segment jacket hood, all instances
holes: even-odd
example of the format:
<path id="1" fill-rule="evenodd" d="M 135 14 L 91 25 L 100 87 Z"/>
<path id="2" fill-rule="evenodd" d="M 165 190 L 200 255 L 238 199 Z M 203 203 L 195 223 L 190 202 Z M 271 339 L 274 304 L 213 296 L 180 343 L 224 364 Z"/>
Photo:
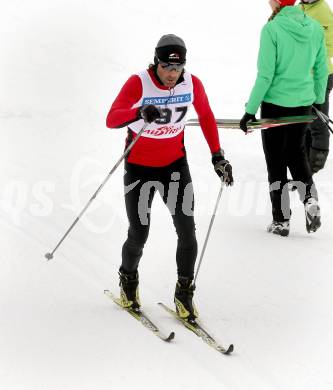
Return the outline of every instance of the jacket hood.
<path id="1" fill-rule="evenodd" d="M 295 40 L 299 42 L 303 42 L 307 41 L 312 34 L 313 30 L 313 24 L 309 19 L 304 13 L 304 12 L 296 7 L 287 6 L 287 7 L 282 8 L 275 18 L 276 22 L 281 28 L 289 33 Z"/>

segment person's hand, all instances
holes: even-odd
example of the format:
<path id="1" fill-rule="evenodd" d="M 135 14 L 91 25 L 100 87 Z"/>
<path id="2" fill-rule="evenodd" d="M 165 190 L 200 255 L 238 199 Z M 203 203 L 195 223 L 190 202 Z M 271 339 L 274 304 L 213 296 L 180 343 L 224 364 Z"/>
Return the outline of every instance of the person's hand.
<path id="1" fill-rule="evenodd" d="M 312 106 L 317 109 L 317 110 L 322 111 L 323 105 L 324 104 L 313 103 Z"/>
<path id="2" fill-rule="evenodd" d="M 245 112 L 245 113 L 240 121 L 239 125 L 241 130 L 243 130 L 246 135 L 248 131 L 247 124 L 250 121 L 256 121 L 256 119 L 255 115 Z"/>
<path id="3" fill-rule="evenodd" d="M 232 167 L 228 160 L 226 160 L 221 150 L 218 151 L 212 154 L 212 161 L 214 168 L 215 171 L 221 180 L 227 185 L 233 185 L 234 183 L 232 172 Z"/>
<path id="4" fill-rule="evenodd" d="M 156 119 L 161 118 L 161 114 L 159 110 L 156 106 L 152 105 L 146 105 L 148 106 L 143 106 L 140 110 L 140 114 L 145 123 L 151 123 L 155 121 Z"/>

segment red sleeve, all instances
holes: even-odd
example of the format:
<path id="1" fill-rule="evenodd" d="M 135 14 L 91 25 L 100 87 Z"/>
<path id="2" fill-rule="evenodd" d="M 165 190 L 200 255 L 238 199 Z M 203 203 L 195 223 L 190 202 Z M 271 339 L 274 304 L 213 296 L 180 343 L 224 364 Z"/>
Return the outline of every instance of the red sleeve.
<path id="1" fill-rule="evenodd" d="M 194 98 L 193 105 L 198 115 L 198 118 L 202 131 L 209 146 L 211 153 L 217 152 L 220 148 L 219 136 L 217 127 L 214 115 L 211 109 L 204 87 L 202 83 L 196 76 L 192 75 L 193 89 Z"/>
<path id="2" fill-rule="evenodd" d="M 142 95 L 142 86 L 141 79 L 136 75 L 132 75 L 126 82 L 123 86 L 121 90 L 113 103 L 109 112 L 106 119 L 106 126 L 110 128 L 118 128 L 126 126 L 128 124 L 137 120 L 138 108 L 132 108 L 133 105 L 138 102 Z"/>

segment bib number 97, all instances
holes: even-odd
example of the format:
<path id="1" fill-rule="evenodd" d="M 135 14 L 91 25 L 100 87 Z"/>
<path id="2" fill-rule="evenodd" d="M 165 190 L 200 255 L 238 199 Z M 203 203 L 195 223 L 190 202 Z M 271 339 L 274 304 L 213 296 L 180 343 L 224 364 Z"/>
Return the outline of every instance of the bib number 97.
<path id="1" fill-rule="evenodd" d="M 164 108 L 160 109 L 161 114 L 161 118 L 156 119 L 155 123 L 162 124 L 168 124 L 171 122 L 172 118 L 172 110 L 168 108 Z M 186 106 L 182 106 L 180 107 L 176 107 L 175 110 L 178 115 L 179 113 L 178 117 L 174 123 L 177 123 L 181 121 L 185 116 L 187 112 L 188 107 Z"/>

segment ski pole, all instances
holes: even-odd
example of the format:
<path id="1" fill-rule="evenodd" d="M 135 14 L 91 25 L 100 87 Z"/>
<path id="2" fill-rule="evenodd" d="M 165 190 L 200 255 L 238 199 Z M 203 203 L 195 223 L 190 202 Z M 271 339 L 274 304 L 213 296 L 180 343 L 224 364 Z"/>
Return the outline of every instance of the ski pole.
<path id="1" fill-rule="evenodd" d="M 102 189 L 105 185 L 111 176 L 115 171 L 133 147 L 148 125 L 148 123 L 145 123 L 141 130 L 138 132 L 136 137 L 134 138 L 117 162 L 110 171 L 104 180 L 101 184 L 97 189 L 85 206 L 65 233 L 53 250 L 53 251 L 45 254 L 45 257 L 48 261 L 52 259 L 55 252 L 71 231 L 91 204 L 98 194 Z"/>
<path id="2" fill-rule="evenodd" d="M 321 112 L 322 116 L 329 122 L 333 124 L 333 121 L 329 118 L 330 117 L 325 114 L 325 113 Z"/>
<path id="3" fill-rule="evenodd" d="M 333 134 L 333 131 L 329 124 L 329 123 L 333 123 L 333 121 L 327 116 L 319 110 L 314 106 L 312 106 L 318 117 L 326 126 L 331 133 Z"/>
<path id="4" fill-rule="evenodd" d="M 217 210 L 221 197 L 224 185 L 224 181 L 221 180 L 221 187 L 220 187 L 218 195 L 214 209 L 207 232 L 202 250 L 200 256 L 199 261 L 195 275 L 193 284 L 195 285 L 196 281 L 202 262 L 203 258 L 207 245 L 208 241 L 211 231 L 215 218 L 215 217 Z"/>

